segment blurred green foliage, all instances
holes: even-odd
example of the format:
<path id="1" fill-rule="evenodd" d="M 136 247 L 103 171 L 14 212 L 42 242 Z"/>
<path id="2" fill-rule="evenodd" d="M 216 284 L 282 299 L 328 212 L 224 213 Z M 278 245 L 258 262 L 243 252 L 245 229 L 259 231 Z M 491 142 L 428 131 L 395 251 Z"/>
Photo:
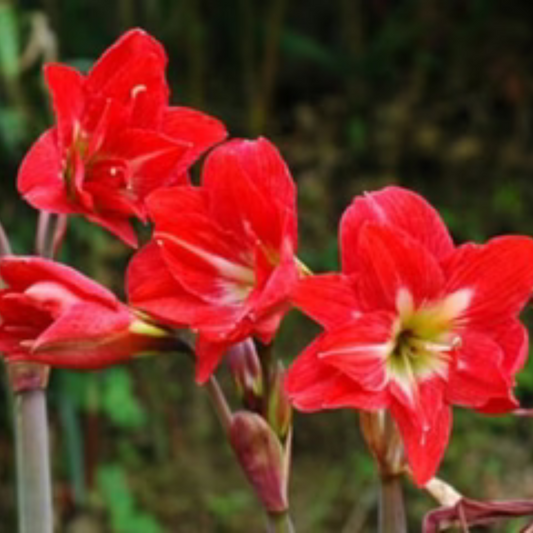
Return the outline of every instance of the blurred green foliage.
<path id="1" fill-rule="evenodd" d="M 103 465 L 99 467 L 97 475 L 97 484 L 102 496 L 105 500 L 109 508 L 111 526 L 116 533 L 160 533 L 162 530 L 155 519 L 146 513 L 141 512 L 137 509 L 123 469 L 120 465 Z"/>
<path id="2" fill-rule="evenodd" d="M 162 40 L 169 54 L 169 76 L 175 103 L 197 106 L 225 120 L 233 136 L 268 135 L 281 148 L 299 187 L 300 257 L 316 272 L 338 269 L 337 224 L 342 213 L 355 194 L 395 182 L 422 192 L 442 213 L 457 241 L 480 241 L 502 232 L 533 234 L 533 105 L 533 6 L 526 2 L 407 0 L 338 0 L 300 3 L 287 0 L 120 0 L 114 3 L 97 0 L 0 0 L 0 214 L 18 254 L 32 252 L 36 215 L 15 193 L 15 176 L 24 152 L 52 120 L 40 69 L 44 60 L 60 59 L 83 70 L 125 29 L 140 25 Z M 262 530 L 263 520 L 201 390 L 194 386 L 191 364 L 178 356 L 142 361 L 96 374 L 54 373 L 50 398 L 56 504 L 61 531 L 145 533 L 164 531 L 232 532 Z M 290 491 L 298 532 L 375 532 L 376 489 L 373 467 L 359 434 L 355 415 L 348 411 L 295 416 L 294 472 Z M 470 496 L 493 498 L 533 497 L 533 427 L 529 419 L 508 417 L 488 418 L 456 409 L 453 437 L 440 474 Z M 104 231 L 80 219 L 72 220 L 61 258 L 123 295 L 124 271 L 131 252 Z M 5 394 L 0 414 L 0 531 L 14 531 L 15 518 L 12 450 L 8 404 Z M 292 360 L 320 329 L 293 310 L 285 320 L 275 347 L 286 361 Z M 409 512 L 413 532 L 433 502 L 408 486 Z M 518 394 L 526 406 L 533 405 L 533 359 L 519 378 Z M 224 387 L 228 385 L 224 367 L 220 372 Z M 510 524 L 499 531 L 516 531 Z"/>

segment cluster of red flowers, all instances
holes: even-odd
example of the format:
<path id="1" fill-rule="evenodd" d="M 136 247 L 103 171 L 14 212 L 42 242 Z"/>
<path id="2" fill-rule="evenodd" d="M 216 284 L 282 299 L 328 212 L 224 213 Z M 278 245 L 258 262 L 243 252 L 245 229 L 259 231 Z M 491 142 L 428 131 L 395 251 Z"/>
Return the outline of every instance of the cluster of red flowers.
<path id="1" fill-rule="evenodd" d="M 435 474 L 449 439 L 452 405 L 466 406 L 487 414 L 514 410 L 513 382 L 528 353 L 528 333 L 517 317 L 533 290 L 533 240 L 527 237 L 500 237 L 484 245 L 455 246 L 441 218 L 423 198 L 397 186 L 356 198 L 341 219 L 340 234 L 343 272 L 312 276 L 296 257 L 297 237 L 296 190 L 288 168 L 276 148 L 265 139 L 224 141 L 227 129 L 217 120 L 192 109 L 168 106 L 169 91 L 165 78 L 166 56 L 160 44 L 139 29 L 128 32 L 101 57 L 86 76 L 64 65 L 48 65 L 44 71 L 56 114 L 56 125 L 41 136 L 24 159 L 18 178 L 19 192 L 37 209 L 64 214 L 81 214 L 135 247 L 137 239 L 129 219 L 153 222 L 153 239 L 133 256 L 127 275 L 128 307 L 118 301 L 109 291 L 66 266 L 41 258 L 7 257 L 0 261 L 0 275 L 8 287 L 0 292 L 0 347 L 9 361 L 30 361 L 75 368 L 97 368 L 121 361 L 142 352 L 158 350 L 179 327 L 196 332 L 197 382 L 207 381 L 229 348 L 251 336 L 270 344 L 285 313 L 294 305 L 324 326 L 324 331 L 296 360 L 286 378 L 286 389 L 295 407 L 307 411 L 340 408 L 377 412 L 388 410 L 396 422 L 415 482 L 423 485 Z M 191 185 L 187 170 L 210 148 L 203 166 L 200 186 Z"/>

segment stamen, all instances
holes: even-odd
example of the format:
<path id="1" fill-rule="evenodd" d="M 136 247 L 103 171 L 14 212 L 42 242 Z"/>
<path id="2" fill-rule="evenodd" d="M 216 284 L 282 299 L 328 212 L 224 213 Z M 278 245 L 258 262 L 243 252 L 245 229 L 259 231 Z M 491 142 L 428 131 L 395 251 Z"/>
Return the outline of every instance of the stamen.
<path id="1" fill-rule="evenodd" d="M 132 88 L 130 94 L 131 94 L 131 98 L 135 99 L 139 93 L 147 91 L 147 89 L 146 85 L 142 84 L 139 84 Z"/>
<path id="2" fill-rule="evenodd" d="M 455 338 L 450 344 L 446 343 L 441 343 L 429 341 L 417 338 L 412 338 L 409 342 L 412 347 L 420 348 L 425 351 L 432 352 L 445 353 L 453 350 L 454 346 Z"/>

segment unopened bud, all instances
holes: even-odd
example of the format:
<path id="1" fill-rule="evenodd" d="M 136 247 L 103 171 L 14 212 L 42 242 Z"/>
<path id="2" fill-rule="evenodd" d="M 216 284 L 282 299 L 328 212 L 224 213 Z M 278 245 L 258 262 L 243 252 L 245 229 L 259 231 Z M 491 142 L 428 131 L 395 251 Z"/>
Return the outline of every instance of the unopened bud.
<path id="1" fill-rule="evenodd" d="M 239 462 L 247 478 L 266 511 L 270 513 L 280 513 L 286 511 L 288 507 L 286 468 L 284 450 L 279 440 L 267 423 L 262 417 L 254 413 L 240 411 L 233 416 L 230 429 L 230 441 Z"/>
<path id="2" fill-rule="evenodd" d="M 282 439 L 286 437 L 292 422 L 292 408 L 285 390 L 284 386 L 285 370 L 281 362 L 278 362 L 273 377 L 268 402 L 268 410 L 267 417 L 270 424 L 277 435 Z"/>
<path id="3" fill-rule="evenodd" d="M 389 412 L 382 410 L 381 411 L 371 412 L 360 411 L 359 415 L 361 430 L 366 442 L 378 465 L 381 476 L 387 477 L 401 474 L 405 469 L 405 461 L 403 444 L 395 424 Z"/>
<path id="4" fill-rule="evenodd" d="M 257 410 L 260 406 L 261 400 L 263 393 L 263 379 L 261 366 L 254 343 L 250 338 L 234 346 L 228 351 L 227 358 L 231 373 L 235 382 L 238 394 L 246 407 L 253 410 Z"/>

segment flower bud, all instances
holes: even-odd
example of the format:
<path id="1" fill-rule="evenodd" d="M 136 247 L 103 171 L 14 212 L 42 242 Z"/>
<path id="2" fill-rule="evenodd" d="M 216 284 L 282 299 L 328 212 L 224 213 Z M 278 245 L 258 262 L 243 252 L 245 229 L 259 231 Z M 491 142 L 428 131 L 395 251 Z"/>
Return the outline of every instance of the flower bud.
<path id="1" fill-rule="evenodd" d="M 395 476 L 404 472 L 406 467 L 402 441 L 395 424 L 389 413 L 383 411 L 369 412 L 361 411 L 359 415 L 361 430 L 366 443 L 375 459 L 382 477 Z"/>
<path id="2" fill-rule="evenodd" d="M 267 417 L 271 426 L 280 439 L 285 439 L 292 422 L 292 408 L 285 390 L 284 386 L 285 370 L 282 363 L 278 362 L 274 372 L 268 402 L 268 408 Z"/>
<path id="3" fill-rule="evenodd" d="M 17 363 L 37 363 L 58 367 L 78 369 L 96 369 L 119 363 L 140 355 L 151 354 L 175 349 L 177 341 L 172 331 L 158 327 L 150 322 L 148 318 L 118 301 L 112 293 L 102 286 L 65 265 L 37 257 L 5 257 L 0 260 L 0 274 L 7 287 L 0 291 L 0 350 L 10 365 Z M 13 387 L 17 390 L 40 387 L 46 382 L 46 372 L 39 367 L 26 364 L 22 366 L 11 366 Z"/>
<path id="4" fill-rule="evenodd" d="M 237 391 L 244 405 L 251 410 L 259 410 L 264 388 L 263 383 L 263 379 L 261 366 L 254 343 L 249 337 L 244 341 L 231 347 L 228 352 L 227 358 L 231 373 L 236 385 Z"/>
<path id="5" fill-rule="evenodd" d="M 233 416 L 230 428 L 230 441 L 239 462 L 248 480 L 254 488 L 256 494 L 266 511 L 270 513 L 280 513 L 286 511 L 288 507 L 287 488 L 286 460 L 283 448 L 279 440 L 265 420 L 257 414 L 244 411 L 240 411 Z"/>

